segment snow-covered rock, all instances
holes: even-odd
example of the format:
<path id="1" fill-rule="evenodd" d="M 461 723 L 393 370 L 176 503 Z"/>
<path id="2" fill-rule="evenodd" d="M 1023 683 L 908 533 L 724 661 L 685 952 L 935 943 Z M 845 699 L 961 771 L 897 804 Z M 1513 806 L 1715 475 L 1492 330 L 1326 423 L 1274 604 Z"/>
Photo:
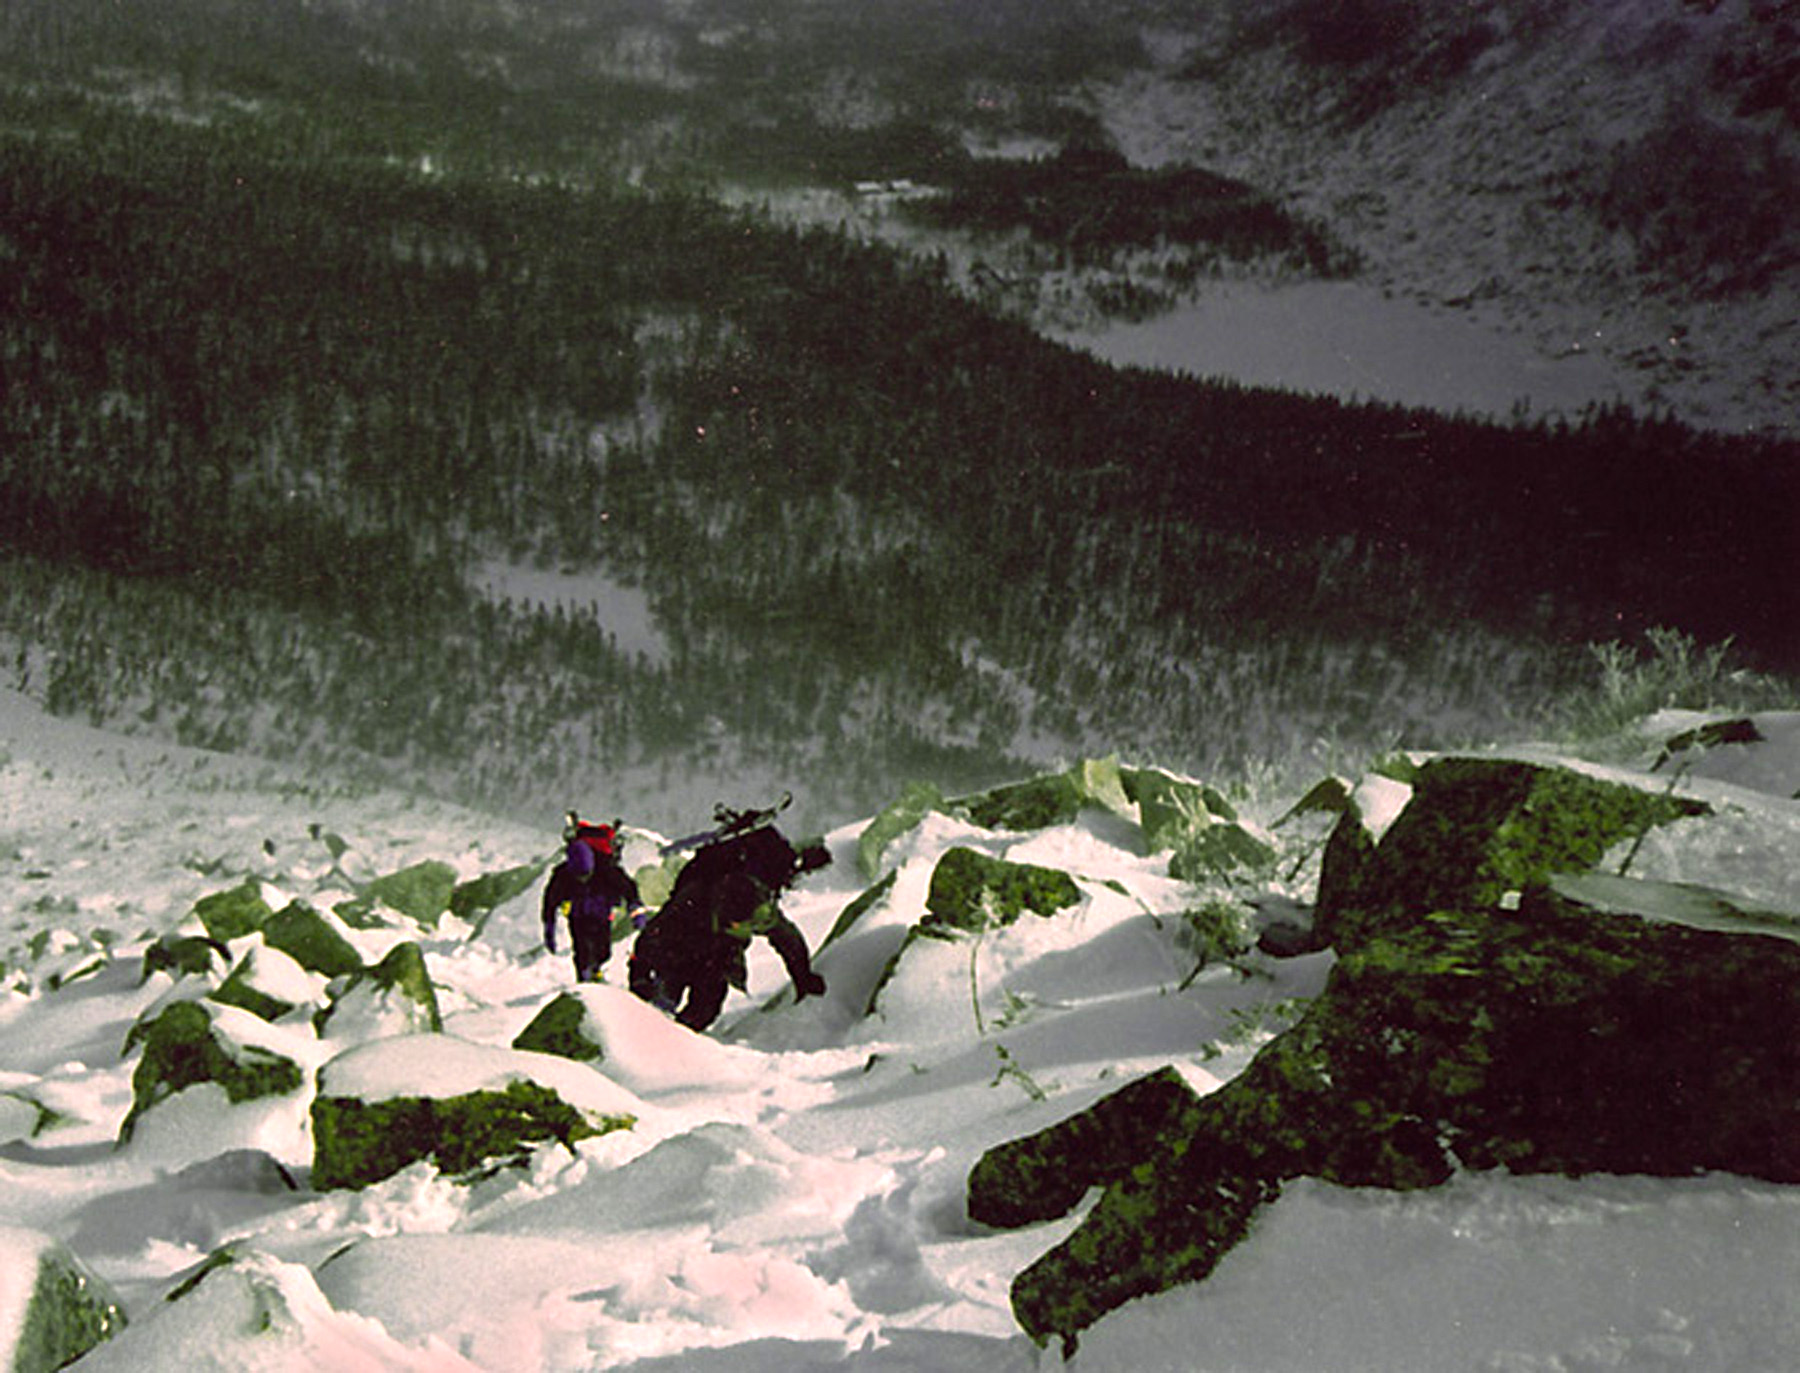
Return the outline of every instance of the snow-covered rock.
<path id="1" fill-rule="evenodd" d="M 1074 1234 L 1021 1274 L 1013 1286 L 1014 1311 L 1034 1338 L 1074 1340 L 1093 1322 L 1131 1298 L 1206 1277 L 1291 1179 L 1306 1176 L 1345 1186 L 1408 1189 L 1441 1185 L 1458 1167 L 1579 1176 L 1599 1172 L 1685 1177 L 1717 1169 L 1785 1183 L 1800 1183 L 1800 1053 L 1782 1027 L 1800 1022 L 1800 917 L 1702 888 L 1591 871 L 1610 850 L 1657 825 L 1706 823 L 1709 804 L 1573 770 L 1520 761 L 1458 758 L 1425 763 L 1409 803 L 1375 844 L 1352 807 L 1337 831 L 1356 840 L 1321 882 L 1338 958 L 1324 995 L 1224 1088 L 1201 1099 L 1167 1076 L 1144 1079 L 1088 1111 L 988 1152 L 970 1176 L 970 1215 L 1002 1225 L 1031 1224 L 1070 1209 L 1093 1184 L 1108 1189 Z"/>
<path id="2" fill-rule="evenodd" d="M 396 944 L 378 964 L 350 976 L 316 1019 L 320 1033 L 336 1041 L 355 1043 L 398 1034 L 442 1029 L 442 1020 L 437 995 L 418 944 L 408 941 Z"/>
<path id="3" fill-rule="evenodd" d="M 1695 712 L 1663 712 L 1646 723 L 1645 732 L 1660 735 L 1662 742 L 1654 769 L 1672 776 L 1714 779 L 1786 799 L 1800 799 L 1800 711 L 1773 711 L 1726 717 L 1710 716 Z"/>
<path id="4" fill-rule="evenodd" d="M 374 1041 L 343 1053 L 322 1067 L 312 1113 L 315 1152 L 312 1177 L 315 1188 L 362 1187 L 387 1177 L 419 1159 L 430 1159 L 441 1172 L 458 1175 L 515 1156 L 532 1144 L 553 1140 L 572 1150 L 580 1140 L 632 1126 L 646 1109 L 638 1098 L 586 1066 L 561 1057 L 482 1045 L 447 1035 L 414 1035 Z"/>
<path id="5" fill-rule="evenodd" d="M 304 1089 L 307 1075 L 289 1040 L 279 1038 L 259 1017 L 237 1007 L 190 999 L 172 1001 L 133 1028 L 131 1039 L 143 1043 L 143 1052 L 133 1076 L 133 1104 L 120 1129 L 120 1142 L 130 1141 L 144 1116 L 169 1099 L 198 1086 L 216 1086 L 231 1103 L 286 1097 Z"/>
<path id="6" fill-rule="evenodd" d="M 257 1252 L 239 1252 L 229 1248 L 218 1251 L 160 1302 L 147 1319 L 132 1325 L 120 1338 L 82 1360 L 84 1369 L 136 1373 L 151 1369 L 230 1369 L 253 1373 L 287 1373 L 291 1370 L 380 1370 L 384 1373 L 473 1373 L 477 1367 L 428 1334 L 410 1346 L 394 1339 L 380 1324 L 365 1317 L 335 1311 L 306 1267 Z"/>

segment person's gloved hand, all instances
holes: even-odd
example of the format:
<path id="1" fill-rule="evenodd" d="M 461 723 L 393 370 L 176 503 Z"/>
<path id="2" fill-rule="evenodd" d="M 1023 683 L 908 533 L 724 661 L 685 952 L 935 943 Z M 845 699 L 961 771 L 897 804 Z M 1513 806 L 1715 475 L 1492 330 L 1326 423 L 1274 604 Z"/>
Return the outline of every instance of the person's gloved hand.
<path id="1" fill-rule="evenodd" d="M 646 906 L 640 906 L 630 911 L 630 920 L 634 929 L 641 931 L 655 913 L 652 909 Z"/>
<path id="2" fill-rule="evenodd" d="M 796 994 L 796 1002 L 802 1001 L 809 995 L 823 995 L 827 989 L 825 981 L 817 972 L 810 971 L 795 980 Z"/>

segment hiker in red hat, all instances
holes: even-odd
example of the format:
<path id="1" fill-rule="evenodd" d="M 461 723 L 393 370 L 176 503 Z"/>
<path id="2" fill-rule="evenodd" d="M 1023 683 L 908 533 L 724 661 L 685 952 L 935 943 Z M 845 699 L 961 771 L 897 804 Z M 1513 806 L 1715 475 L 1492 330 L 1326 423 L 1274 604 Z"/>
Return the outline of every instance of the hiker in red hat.
<path id="1" fill-rule="evenodd" d="M 584 823 L 572 819 L 564 858 L 553 871 L 543 893 L 542 910 L 545 948 L 555 954 L 557 912 L 566 906 L 577 982 L 598 982 L 611 952 L 613 911 L 621 905 L 633 910 L 641 904 L 638 888 L 619 863 L 616 851 L 618 842 L 617 827 Z"/>

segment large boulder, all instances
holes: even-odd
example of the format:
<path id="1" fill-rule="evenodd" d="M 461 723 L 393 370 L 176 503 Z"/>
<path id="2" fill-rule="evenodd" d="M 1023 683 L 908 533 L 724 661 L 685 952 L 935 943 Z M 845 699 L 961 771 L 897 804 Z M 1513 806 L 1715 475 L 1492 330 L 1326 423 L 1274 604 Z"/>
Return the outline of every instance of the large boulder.
<path id="1" fill-rule="evenodd" d="M 941 947 L 1008 928 L 1028 912 L 1045 918 L 1082 903 L 1082 892 L 1071 875 L 1053 868 L 996 858 L 962 845 L 945 850 L 933 869 L 922 917 L 906 932 L 870 991 L 865 1014 L 880 1010 L 882 996 L 910 954 L 923 947 Z"/>
<path id="2" fill-rule="evenodd" d="M 1342 815 L 1325 849 L 1313 928 L 1320 942 L 1342 948 L 1367 934 L 1436 910 L 1484 908 L 1560 873 L 1587 871 L 1614 845 L 1639 837 L 1649 828 L 1708 811 L 1704 802 L 1550 765 L 1503 759 L 1444 757 L 1423 764 L 1412 783 L 1408 799 L 1392 823 L 1372 832 L 1362 808 L 1353 806 Z"/>
<path id="3" fill-rule="evenodd" d="M 169 933 L 161 936 L 147 947 L 143 958 L 140 985 L 160 971 L 177 980 L 186 977 L 201 977 L 221 981 L 231 966 L 231 951 L 224 942 L 209 935 L 187 935 Z"/>
<path id="4" fill-rule="evenodd" d="M 1240 819 L 1235 809 L 1220 791 L 1199 781 L 1156 768 L 1121 768 L 1121 781 L 1125 796 L 1138 807 L 1139 823 L 1151 852 L 1175 846 L 1193 830 L 1218 821 L 1232 822 Z"/>
<path id="5" fill-rule="evenodd" d="M 125 1046 L 127 1053 L 140 1041 L 144 1051 L 133 1075 L 133 1105 L 121 1126 L 120 1143 L 128 1141 L 142 1116 L 172 1095 L 202 1083 L 217 1084 L 232 1103 L 293 1093 L 304 1085 L 305 1075 L 297 1062 L 258 1042 L 254 1026 L 261 1023 L 239 1009 L 195 1000 L 177 1000 L 132 1027 Z"/>
<path id="6" fill-rule="evenodd" d="M 1687 716 L 1679 728 L 1673 722 L 1682 713 L 1670 712 L 1651 718 L 1646 727 L 1664 725 L 1661 749 L 1652 769 L 1676 776 L 1717 779 L 1777 797 L 1800 800 L 1800 711 L 1772 711 L 1748 715 L 1721 717 Z"/>
<path id="7" fill-rule="evenodd" d="M 41 1100 L 26 1089 L 14 1088 L 0 1092 L 0 1145 L 35 1138 L 66 1120 L 64 1114 Z"/>
<path id="8" fill-rule="evenodd" d="M 858 838 L 858 868 L 867 882 L 880 878 L 884 853 L 895 840 L 918 825 L 925 815 L 935 810 L 992 830 L 1027 831 L 1076 822 L 1084 812 L 1102 812 L 1139 825 L 1147 851 L 1173 850 L 1170 872 L 1180 880 L 1198 880 L 1235 869 L 1265 865 L 1276 853 L 1268 836 L 1241 819 L 1220 791 L 1205 784 L 1161 769 L 1123 766 L 1111 758 L 1085 760 L 1065 769 L 966 796 L 947 798 L 934 784 L 916 783 L 870 821 Z"/>
<path id="9" fill-rule="evenodd" d="M 690 1094 L 703 1097 L 715 1107 L 724 1096 L 754 1088 L 760 1080 L 755 1052 L 718 1041 L 689 1029 L 622 987 L 586 983 L 553 996 L 510 1043 L 514 1049 L 564 1058 L 603 1069 L 607 1079 L 638 1095 L 662 1099 Z"/>
<path id="10" fill-rule="evenodd" d="M 88 1355 L 78 1366 L 85 1373 L 141 1373 L 145 1369 L 242 1370 L 428 1370 L 432 1373 L 476 1373 L 476 1367 L 436 1339 L 403 1344 L 378 1323 L 352 1312 L 335 1310 L 306 1265 L 272 1256 L 239 1243 L 216 1249 L 117 1338 Z"/>
<path id="11" fill-rule="evenodd" d="M 425 1158 L 446 1174 L 465 1175 L 517 1160 L 534 1144 L 554 1140 L 569 1148 L 582 1139 L 633 1126 L 643 1109 L 637 1098 L 588 1067 L 560 1057 L 481 1045 L 443 1035 L 401 1036 L 360 1046 L 329 1061 L 320 1071 L 312 1113 L 315 1150 L 312 1183 L 318 1189 L 365 1187 Z"/>
<path id="12" fill-rule="evenodd" d="M 968 1178 L 968 1217 L 981 1224 L 1011 1229 L 1052 1219 L 1070 1212 L 1092 1187 L 1106 1187 L 1123 1180 L 1146 1159 L 1175 1151 L 1198 1129 L 1200 1096 L 1172 1065 L 1141 1077 L 1087 1109 L 1035 1135 L 990 1149 L 978 1162 Z"/>
<path id="13" fill-rule="evenodd" d="M 948 811 L 984 828 L 1017 831 L 1041 829 L 1074 821 L 1086 809 L 1102 809 L 1124 814 L 1129 804 L 1118 762 L 1107 759 L 1082 761 L 1061 772 L 1050 773 L 947 802 Z"/>
<path id="14" fill-rule="evenodd" d="M 934 811 L 947 811 L 950 805 L 938 787 L 931 783 L 915 782 L 907 785 L 899 797 L 871 819 L 857 838 L 857 866 L 865 881 L 874 882 L 881 877 L 883 860 L 886 850 L 896 839 L 918 826 L 926 815 Z"/>
<path id="15" fill-rule="evenodd" d="M 47 1373 L 67 1365 L 118 1333 L 126 1325 L 126 1313 L 109 1287 L 59 1241 L 37 1231 L 0 1226 L 0 1367 L 15 1373 Z"/>
<path id="16" fill-rule="evenodd" d="M 1041 829 L 1074 821 L 1087 809 L 1101 809 L 1124 815 L 1130 807 L 1122 772 L 1115 760 L 1086 760 L 1062 771 L 1040 775 L 973 794 L 948 799 L 934 783 L 912 783 L 865 827 L 858 839 L 857 862 L 864 879 L 872 882 L 881 876 L 883 855 L 889 846 L 933 811 L 960 818 L 986 829 L 1020 831 Z"/>
<path id="17" fill-rule="evenodd" d="M 1204 1277 L 1289 1179 L 1303 1175 L 1351 1186 L 1415 1188 L 1443 1182 L 1455 1167 L 1578 1175 L 1596 1171 L 1685 1176 L 1713 1169 L 1800 1183 L 1800 1043 L 1787 1031 L 1800 1017 L 1800 924 L 1663 885 L 1609 878 L 1596 895 L 1577 882 L 1527 888 L 1516 908 L 1447 908 L 1379 930 L 1339 959 L 1323 997 L 1223 1090 L 1189 1103 L 1158 1087 L 1146 1139 L 1117 1126 L 1134 1113 L 1118 1100 L 989 1154 L 971 1174 L 971 1214 L 997 1223 L 1041 1219 L 1096 1182 L 1108 1189 L 1076 1233 L 1017 1277 L 1014 1312 L 1034 1339 L 1073 1339 L 1099 1316 L 1134 1297 Z M 1089 1135 L 1108 1141 L 1103 1166 L 1083 1140 Z"/>
<path id="18" fill-rule="evenodd" d="M 878 907 L 891 896 L 898 882 L 899 869 L 890 869 L 881 879 L 860 893 L 841 912 L 819 947 L 820 952 L 851 932 L 866 914 Z"/>
<path id="19" fill-rule="evenodd" d="M 1197 882 L 1241 870 L 1267 867 L 1278 855 L 1272 837 L 1241 817 L 1219 790 L 1195 780 L 1153 768 L 1121 769 L 1125 794 L 1135 806 L 1148 851 L 1171 850 L 1169 874 L 1179 880 Z"/>

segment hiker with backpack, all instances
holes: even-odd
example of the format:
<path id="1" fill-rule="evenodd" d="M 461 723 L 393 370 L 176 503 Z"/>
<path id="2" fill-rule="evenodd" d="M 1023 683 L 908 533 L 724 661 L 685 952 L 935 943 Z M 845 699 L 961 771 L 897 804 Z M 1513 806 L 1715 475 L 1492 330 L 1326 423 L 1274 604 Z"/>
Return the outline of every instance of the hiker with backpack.
<path id="1" fill-rule="evenodd" d="M 799 1000 L 825 992 L 825 982 L 812 968 L 805 936 L 780 910 L 779 895 L 803 874 L 826 866 L 832 860 L 822 843 L 798 850 L 768 821 L 774 812 L 732 812 L 721 809 L 722 829 L 708 838 L 680 872 L 670 896 L 637 937 L 629 964 L 629 990 L 698 1032 L 715 1021 L 732 986 L 747 991 L 747 954 L 751 938 L 764 937 L 782 958 Z"/>
<path id="2" fill-rule="evenodd" d="M 563 858 L 552 872 L 543 893 L 542 912 L 545 948 L 553 955 L 557 950 L 556 930 L 558 913 L 566 907 L 577 983 L 600 982 L 603 968 L 611 953 L 613 911 L 621 905 L 634 910 L 641 904 L 638 887 L 617 860 L 618 824 L 600 825 L 581 822 L 571 813 L 565 835 L 567 841 Z"/>

